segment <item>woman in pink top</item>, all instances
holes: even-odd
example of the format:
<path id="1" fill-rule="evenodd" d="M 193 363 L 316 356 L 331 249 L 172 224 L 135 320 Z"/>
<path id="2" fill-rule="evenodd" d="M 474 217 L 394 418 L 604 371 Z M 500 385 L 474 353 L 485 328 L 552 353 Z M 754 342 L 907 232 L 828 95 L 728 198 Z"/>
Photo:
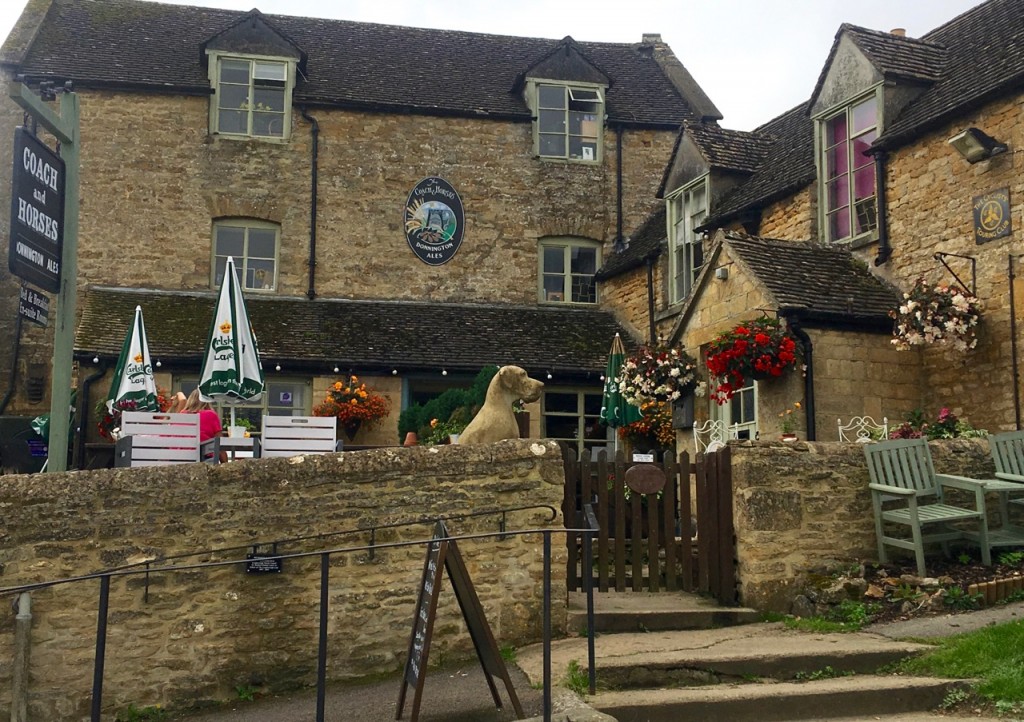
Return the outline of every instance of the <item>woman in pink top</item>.
<path id="1" fill-rule="evenodd" d="M 199 413 L 200 443 L 204 443 L 222 434 L 222 427 L 219 414 L 213 410 L 212 405 L 201 401 L 198 387 L 186 398 L 183 393 L 178 392 L 167 410 L 170 413 Z M 225 451 L 220 451 L 218 460 L 222 463 L 228 459 Z M 207 457 L 212 457 L 212 452 Z"/>

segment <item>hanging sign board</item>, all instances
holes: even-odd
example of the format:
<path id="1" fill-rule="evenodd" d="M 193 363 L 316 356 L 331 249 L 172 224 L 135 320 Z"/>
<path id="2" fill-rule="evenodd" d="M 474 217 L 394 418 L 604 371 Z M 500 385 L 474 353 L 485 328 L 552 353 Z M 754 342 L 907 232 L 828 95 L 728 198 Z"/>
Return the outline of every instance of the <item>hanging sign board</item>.
<path id="1" fill-rule="evenodd" d="M 974 197 L 972 204 L 976 244 L 978 245 L 1012 234 L 1012 229 L 1009 194 L 1009 187 Z"/>
<path id="2" fill-rule="evenodd" d="M 397 708 L 396 721 L 402 717 L 408 687 L 412 686 L 414 693 L 411 722 L 418 720 L 428 656 L 440 589 L 446 571 L 451 583 L 482 667 L 496 707 L 502 708 L 501 699 L 494 684 L 495 677 L 502 680 L 519 720 L 525 715 L 512 685 L 510 676 L 487 621 L 483 609 L 455 540 L 450 538 L 443 522 L 438 523 L 428 549 L 417 601 L 412 633 Z"/>
<path id="3" fill-rule="evenodd" d="M 461 199 L 451 184 L 439 177 L 430 177 L 418 182 L 409 195 L 404 212 L 404 226 L 406 238 L 412 250 L 421 261 L 432 266 L 443 265 L 452 259 L 460 247 L 464 235 L 465 217 Z"/>
<path id="4" fill-rule="evenodd" d="M 19 315 L 33 323 L 45 328 L 48 323 L 49 301 L 48 297 L 26 286 L 21 286 L 20 290 L 18 311 Z"/>
<path id="5" fill-rule="evenodd" d="M 16 127 L 14 143 L 10 228 L 9 265 L 10 272 L 25 281 L 52 293 L 60 292 L 64 218 L 65 162 L 52 150 L 22 127 Z"/>

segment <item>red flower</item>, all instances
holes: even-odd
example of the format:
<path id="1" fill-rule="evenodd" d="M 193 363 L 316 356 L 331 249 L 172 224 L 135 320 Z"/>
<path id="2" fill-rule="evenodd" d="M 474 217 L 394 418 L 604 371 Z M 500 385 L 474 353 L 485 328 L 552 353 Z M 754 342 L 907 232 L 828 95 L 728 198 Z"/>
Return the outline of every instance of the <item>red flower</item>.
<path id="1" fill-rule="evenodd" d="M 709 344 L 706 359 L 706 364 L 710 374 L 718 378 L 719 383 L 712 395 L 720 405 L 731 399 L 735 392 L 746 385 L 746 380 L 755 375 L 778 377 L 789 367 L 795 366 L 797 359 L 797 345 L 777 318 L 763 317 L 719 336 Z"/>

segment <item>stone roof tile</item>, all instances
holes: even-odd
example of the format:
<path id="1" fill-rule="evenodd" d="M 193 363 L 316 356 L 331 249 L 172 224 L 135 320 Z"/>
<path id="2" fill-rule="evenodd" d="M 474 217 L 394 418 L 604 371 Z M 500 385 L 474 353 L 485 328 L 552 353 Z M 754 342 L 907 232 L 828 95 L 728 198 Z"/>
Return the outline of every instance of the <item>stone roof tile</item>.
<path id="1" fill-rule="evenodd" d="M 647 258 L 660 253 L 667 239 L 666 224 L 666 206 L 662 203 L 645 221 L 630 238 L 627 246 L 620 252 L 611 254 L 607 259 L 595 278 L 599 280 L 605 280 L 642 265 Z"/>
<path id="2" fill-rule="evenodd" d="M 702 123 L 687 123 L 683 132 L 688 133 L 702 152 L 710 167 L 749 173 L 755 171 L 763 161 L 765 153 L 772 140 L 769 136 L 760 133 L 723 129 L 716 124 Z"/>
<path id="3" fill-rule="evenodd" d="M 408 110 L 426 113 L 529 119 L 531 115 L 520 94 L 512 92 L 518 76 L 562 41 L 277 15 L 262 15 L 263 19 L 307 53 L 306 74 L 295 88 L 295 102 L 370 109 Z M 199 51 L 204 42 L 234 24 L 245 12 L 124 0 L 54 0 L 45 21 L 16 69 L 30 78 L 72 79 L 82 86 L 146 87 L 196 93 L 209 92 L 210 83 Z M 611 122 L 674 128 L 695 114 L 651 54 L 632 44 L 578 42 L 581 51 L 612 78 L 605 108 Z"/>
<path id="4" fill-rule="evenodd" d="M 900 297 L 896 291 L 870 272 L 864 263 L 847 251 L 808 242 L 776 240 L 726 231 L 725 240 L 728 247 L 765 285 L 777 301 L 780 310 L 789 309 L 806 313 L 885 323 L 889 309 L 895 307 Z"/>
<path id="5" fill-rule="evenodd" d="M 604 371 L 610 344 L 616 332 L 631 346 L 629 333 L 609 313 L 596 309 L 561 307 L 459 304 L 386 301 L 361 301 L 250 296 L 245 301 L 264 362 L 281 363 L 282 367 L 329 368 L 335 365 L 360 370 L 476 370 L 487 364 L 516 364 L 533 371 L 596 376 Z M 210 328 L 216 298 L 214 293 L 190 293 L 102 287 L 87 289 L 76 337 L 75 353 L 78 358 L 117 357 L 137 304 L 143 307 L 152 359 L 194 365 L 197 372 Z"/>

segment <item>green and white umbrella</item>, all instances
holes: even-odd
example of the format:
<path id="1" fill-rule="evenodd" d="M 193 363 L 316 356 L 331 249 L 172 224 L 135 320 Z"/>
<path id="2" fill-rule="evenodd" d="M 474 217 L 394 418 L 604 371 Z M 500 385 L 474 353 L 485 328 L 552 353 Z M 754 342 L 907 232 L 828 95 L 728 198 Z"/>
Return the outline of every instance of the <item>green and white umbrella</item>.
<path id="1" fill-rule="evenodd" d="M 626 358 L 626 353 L 620 335 L 616 332 L 608 358 L 605 375 L 605 381 L 600 416 L 608 426 L 614 429 L 627 425 L 641 419 L 642 415 L 639 408 L 627 402 L 619 388 L 621 370 Z M 615 448 L 618 448 L 618 435 L 615 433 Z"/>
<path id="2" fill-rule="evenodd" d="M 137 305 L 133 323 L 127 334 L 118 359 L 110 391 L 106 401 L 106 406 L 109 412 L 113 412 L 115 408 L 140 411 L 160 411 L 157 396 L 157 389 L 153 372 L 141 307 Z"/>
<path id="3" fill-rule="evenodd" d="M 234 424 L 235 411 L 234 404 L 260 400 L 264 392 L 265 384 L 256 338 L 249 320 L 232 257 L 228 257 L 204 358 L 199 385 L 201 399 L 205 402 L 221 401 L 231 405 L 231 423 Z"/>

